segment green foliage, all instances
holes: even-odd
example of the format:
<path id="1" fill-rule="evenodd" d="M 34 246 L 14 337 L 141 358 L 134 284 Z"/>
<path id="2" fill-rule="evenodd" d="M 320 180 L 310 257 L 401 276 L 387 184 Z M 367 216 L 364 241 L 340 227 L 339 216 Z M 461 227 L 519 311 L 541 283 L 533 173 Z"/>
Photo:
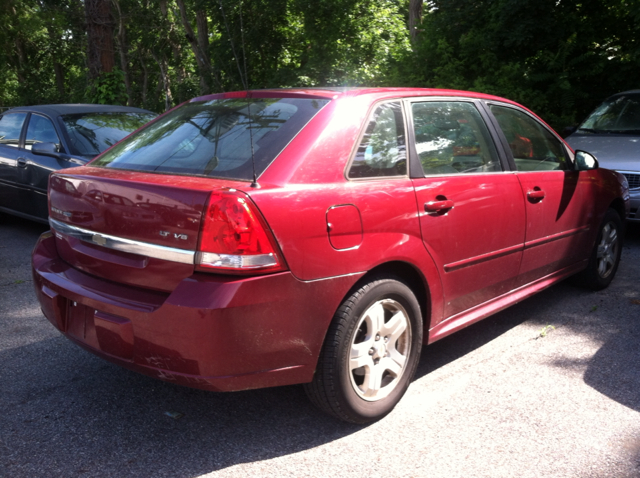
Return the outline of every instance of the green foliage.
<path id="1" fill-rule="evenodd" d="M 420 36 L 413 53 L 397 69 L 408 69 L 407 64 L 419 66 L 419 85 L 464 89 L 495 94 L 519 101 L 538 113 L 557 129 L 579 121 L 609 94 L 638 87 L 636 73 L 640 49 L 637 41 L 640 9 L 638 0 L 588 0 L 578 3 L 561 0 L 433 0 L 426 3 Z"/>
<path id="2" fill-rule="evenodd" d="M 536 338 L 537 339 L 546 337 L 549 332 L 556 329 L 556 327 L 552 325 L 548 325 L 544 327 L 543 327 Z"/>
<path id="3" fill-rule="evenodd" d="M 374 85 L 383 82 L 390 63 L 404 52 L 410 52 L 409 40 L 401 5 L 394 0 L 325 0 L 321 2 L 306 0 L 257 0 L 240 2 L 227 0 L 221 2 L 223 7 L 214 11 L 214 24 L 218 25 L 220 35 L 212 42 L 211 53 L 215 63 L 223 68 L 222 88 L 238 89 L 244 87 L 245 65 L 248 86 L 255 88 L 296 86 Z"/>
<path id="4" fill-rule="evenodd" d="M 104 73 L 97 78 L 88 92 L 88 100 L 90 103 L 103 104 L 125 104 L 127 97 L 124 81 L 124 73 L 117 69 L 108 73 Z"/>
<path id="5" fill-rule="evenodd" d="M 76 78 L 72 72 L 82 66 L 82 11 L 80 2 L 72 0 L 5 0 L 0 6 L 0 43 L 3 47 L 0 51 L 0 64 L 4 65 L 0 70 L 0 106 L 26 105 L 39 103 L 78 100 L 70 89 Z M 64 92 L 59 87 L 55 72 L 56 68 L 66 88 Z M 84 85 L 79 91 L 84 91 Z"/>
<path id="6" fill-rule="evenodd" d="M 160 111 L 200 94 L 205 85 L 208 93 L 248 88 L 303 86 L 417 86 L 475 90 L 505 96 L 527 105 L 558 129 L 579 121 L 608 94 L 637 87 L 637 71 L 640 58 L 640 0 L 584 0 L 578 3 L 565 0 L 430 0 L 425 3 L 417 40 L 411 45 L 407 28 L 409 0 L 110 0 L 114 29 L 115 64 L 120 68 L 90 84 L 86 64 L 87 41 L 83 0 L 4 0 L 0 5 L 0 65 L 0 107 L 40 103 L 89 101 L 130 104 Z M 205 62 L 196 61 L 193 44 L 179 12 L 183 1 L 188 24 L 197 38 L 199 28 L 206 25 L 205 43 L 197 48 Z"/>

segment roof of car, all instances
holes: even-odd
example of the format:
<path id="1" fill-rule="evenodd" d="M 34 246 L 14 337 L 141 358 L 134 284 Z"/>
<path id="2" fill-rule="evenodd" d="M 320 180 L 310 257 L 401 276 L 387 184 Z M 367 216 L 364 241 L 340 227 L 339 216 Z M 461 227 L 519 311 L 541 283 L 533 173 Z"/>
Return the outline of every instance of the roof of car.
<path id="1" fill-rule="evenodd" d="M 51 104 L 47 105 L 39 105 L 19 107 L 12 108 L 10 111 L 21 111 L 40 112 L 52 116 L 59 115 L 89 113 L 107 113 L 124 112 L 147 113 L 155 114 L 153 112 L 139 108 L 115 105 L 89 104 Z"/>
<path id="2" fill-rule="evenodd" d="M 635 89 L 631 90 L 625 91 L 611 95 L 610 98 L 611 98 L 622 95 L 635 94 L 635 95 L 640 94 L 640 89 Z"/>
<path id="3" fill-rule="evenodd" d="M 191 102 L 228 98 L 284 96 L 299 97 L 317 97 L 331 99 L 342 97 L 351 97 L 367 95 L 372 95 L 377 98 L 424 96 L 451 96 L 484 99 L 514 103 L 513 101 L 499 97 L 482 93 L 448 89 L 424 88 L 394 87 L 303 87 L 299 88 L 292 88 L 252 90 L 217 93 L 194 98 Z"/>

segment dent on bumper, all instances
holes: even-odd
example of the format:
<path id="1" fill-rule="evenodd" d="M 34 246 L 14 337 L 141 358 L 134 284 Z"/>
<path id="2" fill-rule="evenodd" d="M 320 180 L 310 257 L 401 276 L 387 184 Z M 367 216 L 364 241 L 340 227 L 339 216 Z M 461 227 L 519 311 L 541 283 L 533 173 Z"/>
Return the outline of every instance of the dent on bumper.
<path id="1" fill-rule="evenodd" d="M 90 351 L 122 366 L 160 379 L 192 387 L 218 391 L 228 391 L 307 382 L 311 380 L 328 325 L 340 301 L 359 276 L 348 276 L 312 282 L 301 282 L 288 272 L 256 277 L 221 276 L 197 273 L 182 282 L 170 293 L 134 288 L 99 279 L 74 269 L 59 258 L 51 234 L 44 233 L 34 250 L 32 262 L 35 291 L 47 319 L 71 340 Z"/>

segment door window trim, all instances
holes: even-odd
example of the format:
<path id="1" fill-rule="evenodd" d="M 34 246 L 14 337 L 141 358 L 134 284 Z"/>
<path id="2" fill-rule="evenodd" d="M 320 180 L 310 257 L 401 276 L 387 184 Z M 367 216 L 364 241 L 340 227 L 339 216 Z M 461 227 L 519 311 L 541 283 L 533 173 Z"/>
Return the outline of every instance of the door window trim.
<path id="1" fill-rule="evenodd" d="M 415 145 L 415 131 L 413 121 L 413 115 L 409 114 L 412 103 L 437 102 L 446 102 L 469 103 L 473 104 L 478 112 L 486 127 L 490 138 L 494 145 L 499 163 L 502 169 L 501 171 L 496 171 L 465 173 L 464 176 L 497 174 L 512 173 L 510 164 L 500 141 L 500 136 L 497 134 L 496 127 L 487 113 L 483 100 L 474 98 L 453 96 L 425 96 L 423 97 L 412 97 L 403 99 L 405 106 L 407 137 L 407 148 L 411 173 L 410 177 L 416 179 L 420 178 L 464 175 L 461 173 L 455 173 L 431 175 L 425 175 Z"/>
<path id="2" fill-rule="evenodd" d="M 1 145 L 3 146 L 7 146 L 17 150 L 24 150 L 25 139 L 27 126 L 29 122 L 31 116 L 31 112 L 25 111 L 13 111 L 9 110 L 0 116 L 0 117 L 4 117 L 10 114 L 25 114 L 25 118 L 23 122 L 18 140 L 18 143 L 15 148 L 7 145 Z"/>
<path id="3" fill-rule="evenodd" d="M 404 98 L 400 97 L 398 98 L 389 98 L 375 102 L 369 109 L 366 116 L 366 119 L 360 129 L 357 139 L 354 144 L 344 171 L 344 176 L 347 181 L 352 181 L 356 182 L 377 180 L 404 179 L 411 177 L 412 166 L 409 157 L 409 134 L 407 114 L 404 103 Z M 349 173 L 362 142 L 375 113 L 378 108 L 389 103 L 394 103 L 399 104 L 402 121 L 402 125 L 404 132 L 405 150 L 405 154 L 407 166 L 407 171 L 404 175 L 381 176 L 357 177 L 350 177 Z"/>
<path id="4" fill-rule="evenodd" d="M 507 139 L 498 122 L 491 110 L 491 106 L 506 107 L 517 111 L 526 115 L 547 131 L 559 141 L 565 152 L 569 163 L 574 167 L 564 170 L 553 170 L 556 171 L 571 171 L 576 169 L 575 160 L 575 156 L 573 152 L 566 144 L 562 138 L 542 120 L 528 110 L 513 104 L 501 102 L 493 100 L 483 100 L 482 104 L 495 130 L 501 146 L 507 159 L 511 172 L 522 173 L 533 172 L 529 171 L 518 170 Z"/>

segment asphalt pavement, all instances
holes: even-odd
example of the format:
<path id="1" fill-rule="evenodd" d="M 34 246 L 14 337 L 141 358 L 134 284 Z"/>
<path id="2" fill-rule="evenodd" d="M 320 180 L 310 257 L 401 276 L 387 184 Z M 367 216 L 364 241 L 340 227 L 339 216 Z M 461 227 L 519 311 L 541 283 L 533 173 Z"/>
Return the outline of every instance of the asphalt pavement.
<path id="1" fill-rule="evenodd" d="M 640 477 L 640 226 L 629 229 L 618 274 L 612 285 L 602 292 L 591 292 L 563 283 L 424 349 L 418 372 L 405 397 L 389 416 L 369 426 L 348 425 L 321 414 L 312 407 L 299 386 L 222 394 L 179 387 L 127 371 L 89 354 L 62 337 L 43 316 L 34 295 L 30 269 L 30 253 L 38 237 L 48 227 L 0 214 L 0 477 L 17 477 L 322 477 L 541 478 L 623 478 Z"/>

